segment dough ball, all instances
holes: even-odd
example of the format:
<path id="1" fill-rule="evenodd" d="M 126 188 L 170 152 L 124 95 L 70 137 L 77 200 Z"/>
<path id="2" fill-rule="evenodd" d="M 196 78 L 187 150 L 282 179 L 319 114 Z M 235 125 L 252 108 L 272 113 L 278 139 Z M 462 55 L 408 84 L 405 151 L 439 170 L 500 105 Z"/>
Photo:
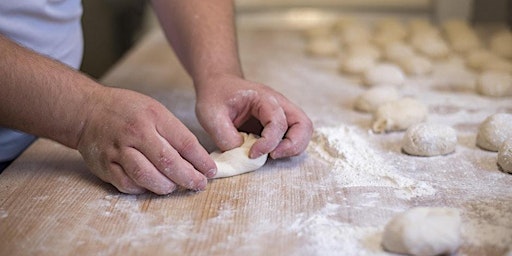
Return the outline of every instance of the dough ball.
<path id="1" fill-rule="evenodd" d="M 508 58 L 512 58 L 512 32 L 508 31 L 501 31 L 491 36 L 489 43 L 490 49 L 496 54 L 503 57 Z"/>
<path id="2" fill-rule="evenodd" d="M 483 149 L 491 151 L 498 151 L 498 149 L 507 139 L 512 137 L 512 114 L 504 113 L 498 113 L 492 115 L 488 117 L 480 124 L 477 135 L 476 142 L 477 146 Z"/>
<path id="3" fill-rule="evenodd" d="M 412 35 L 422 34 L 426 34 L 435 36 L 439 36 L 439 31 L 436 27 L 431 24 L 431 22 L 425 19 L 414 19 L 409 22 L 409 33 Z"/>
<path id="4" fill-rule="evenodd" d="M 499 149 L 498 152 L 497 162 L 498 164 L 504 172 L 511 173 L 512 175 L 512 137 L 511 137 L 503 143 Z"/>
<path id="5" fill-rule="evenodd" d="M 426 58 L 419 56 L 412 56 L 407 58 L 403 58 L 398 61 L 398 63 L 403 70 L 408 74 L 411 75 L 425 75 L 431 73 L 433 68 L 431 61 Z"/>
<path id="6" fill-rule="evenodd" d="M 319 57 L 336 57 L 339 53 L 340 52 L 339 45 L 336 39 L 332 37 L 319 37 L 317 38 L 313 38 L 308 41 L 308 43 L 306 47 L 306 53 L 310 55 L 310 56 Z"/>
<path id="7" fill-rule="evenodd" d="M 487 71 L 480 75 L 476 88 L 478 93 L 482 95 L 495 97 L 512 96 L 512 75 L 504 72 L 494 71 Z"/>
<path id="8" fill-rule="evenodd" d="M 473 51 L 467 54 L 466 63 L 467 66 L 476 70 L 482 70 L 486 63 L 494 60 L 496 57 L 494 54 L 487 50 L 483 49 L 478 49 L 480 50 Z"/>
<path id="9" fill-rule="evenodd" d="M 415 54 L 413 48 L 406 44 L 402 42 L 395 42 L 388 44 L 384 49 L 384 54 L 385 58 L 393 62 L 397 62 L 401 60 L 401 59 L 408 58 L 415 56 Z"/>
<path id="10" fill-rule="evenodd" d="M 389 64 L 383 63 L 385 64 L 379 64 L 367 70 L 364 74 L 364 80 L 367 85 L 371 86 L 375 86 L 381 84 L 387 84 L 392 85 L 399 86 L 403 84 L 405 80 L 405 76 L 402 70 L 397 66 L 393 64 Z"/>
<path id="11" fill-rule="evenodd" d="M 457 135 L 455 130 L 451 127 L 446 125 L 430 123 L 419 123 L 409 127 L 404 135 L 402 142 L 402 150 L 408 154 L 418 156 L 433 156 L 449 154 L 455 151 L 457 140 Z"/>
<path id="12" fill-rule="evenodd" d="M 370 89 L 359 95 L 355 102 L 354 106 L 356 110 L 364 112 L 373 112 L 381 105 L 388 102 L 395 100 L 399 98 L 399 94 L 396 88 L 392 86 L 381 85 Z"/>
<path id="13" fill-rule="evenodd" d="M 354 44 L 348 45 L 346 47 L 348 55 L 359 56 L 367 56 L 375 59 L 376 60 L 380 58 L 381 56 L 380 50 L 375 46 L 369 43 L 362 43 L 358 44 Z"/>
<path id="14" fill-rule="evenodd" d="M 382 244 L 385 250 L 390 252 L 414 255 L 450 255 L 456 251 L 461 243 L 460 233 L 461 225 L 461 219 L 459 211 L 455 208 L 437 207 L 417 207 L 404 212 L 396 216 L 389 221 L 385 227 L 382 239 Z"/>
<path id="15" fill-rule="evenodd" d="M 404 130 L 415 124 L 420 123 L 426 120 L 428 111 L 427 107 L 419 101 L 411 98 L 404 98 L 386 103 L 378 107 L 373 118 L 372 130 L 377 133 L 393 131 L 399 131 Z"/>
<path id="16" fill-rule="evenodd" d="M 375 66 L 377 62 L 375 58 L 371 56 L 363 55 L 350 55 L 346 56 L 342 56 L 342 58 L 340 62 L 339 70 L 342 72 L 349 74 L 355 74 L 357 75 L 365 73 L 368 70 Z"/>
<path id="17" fill-rule="evenodd" d="M 254 159 L 249 159 L 249 151 L 252 146 L 257 140 L 258 138 L 253 134 L 240 133 L 244 140 L 243 144 L 239 147 L 223 152 L 215 151 L 210 154 L 217 166 L 217 173 L 214 178 L 220 178 L 233 176 L 253 171 L 263 166 L 267 160 L 268 154 L 266 154 Z"/>
<path id="18" fill-rule="evenodd" d="M 415 34 L 411 40 L 411 45 L 420 53 L 430 58 L 437 59 L 445 58 L 450 54 L 450 50 L 444 40 L 439 36 L 431 34 Z"/>
<path id="19" fill-rule="evenodd" d="M 344 44 L 353 44 L 369 42 L 371 38 L 371 34 L 369 29 L 365 25 L 358 23 L 354 23 L 349 26 L 346 26 L 341 32 L 341 39 Z"/>
<path id="20" fill-rule="evenodd" d="M 473 29 L 469 25 L 466 21 L 460 20 L 452 20 L 444 23 L 443 28 L 450 44 L 452 49 L 457 52 L 461 53 L 465 53 L 479 48 L 481 43 L 478 37 Z"/>

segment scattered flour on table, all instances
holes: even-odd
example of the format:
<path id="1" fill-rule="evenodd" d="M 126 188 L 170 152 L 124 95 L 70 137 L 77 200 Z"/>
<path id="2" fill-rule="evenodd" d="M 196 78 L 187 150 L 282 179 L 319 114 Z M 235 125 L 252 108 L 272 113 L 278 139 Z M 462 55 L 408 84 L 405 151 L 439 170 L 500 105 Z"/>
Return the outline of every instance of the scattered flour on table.
<path id="1" fill-rule="evenodd" d="M 341 187 L 371 186 L 380 187 L 390 187 L 394 189 L 397 197 L 404 199 L 410 199 L 415 197 L 433 195 L 437 191 L 431 186 L 425 182 L 416 180 L 400 175 L 395 167 L 387 163 L 379 152 L 371 146 L 363 136 L 363 132 L 359 128 L 352 126 L 342 126 L 334 127 L 322 127 L 315 130 L 309 150 L 315 153 L 320 157 L 331 164 L 333 177 Z"/>
<path id="2" fill-rule="evenodd" d="M 288 229 L 291 232 L 296 233 L 297 236 L 306 238 L 308 242 L 304 244 L 300 251 L 299 255 L 340 255 L 340 252 L 347 253 L 353 253 L 357 252 L 357 255 L 390 255 L 381 250 L 380 244 L 382 230 L 378 227 L 357 227 L 349 223 L 340 222 L 331 217 L 335 216 L 339 209 L 340 205 L 329 203 L 315 213 L 311 214 L 299 214 L 294 223 L 292 223 Z"/>

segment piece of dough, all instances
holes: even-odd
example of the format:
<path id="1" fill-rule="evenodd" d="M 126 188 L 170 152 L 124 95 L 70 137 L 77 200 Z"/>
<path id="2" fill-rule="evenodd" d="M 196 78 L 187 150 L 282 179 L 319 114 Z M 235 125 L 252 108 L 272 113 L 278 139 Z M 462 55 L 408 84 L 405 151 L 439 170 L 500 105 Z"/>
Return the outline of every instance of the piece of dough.
<path id="1" fill-rule="evenodd" d="M 498 113 L 492 115 L 488 117 L 480 124 L 477 135 L 476 142 L 477 146 L 483 149 L 496 152 L 498 149 L 507 139 L 512 137 L 512 114 L 504 113 Z"/>
<path id="2" fill-rule="evenodd" d="M 382 240 L 382 244 L 385 250 L 392 252 L 413 255 L 450 255 L 456 251 L 461 243 L 460 233 L 461 225 L 461 217 L 458 209 L 443 207 L 417 207 L 408 210 L 396 216 L 389 221 L 384 229 Z"/>
<path id="3" fill-rule="evenodd" d="M 388 44 L 384 49 L 384 54 L 385 58 L 393 62 L 397 62 L 404 58 L 409 58 L 415 55 L 414 51 L 412 47 L 402 42 L 395 42 Z"/>
<path id="4" fill-rule="evenodd" d="M 512 96 L 512 75 L 505 72 L 495 71 L 487 71 L 480 75 L 476 88 L 478 93 L 482 95 L 496 97 Z"/>
<path id="5" fill-rule="evenodd" d="M 491 36 L 491 38 L 489 42 L 490 49 L 496 54 L 503 57 L 508 58 L 512 58 L 512 32 L 505 30 L 506 31 L 502 31 L 498 32 Z"/>
<path id="6" fill-rule="evenodd" d="M 319 37 L 317 38 L 313 38 L 309 40 L 307 45 L 306 48 L 306 53 L 310 55 L 310 56 L 319 57 L 335 57 L 340 53 L 339 44 L 334 37 Z"/>
<path id="7" fill-rule="evenodd" d="M 395 100 L 399 98 L 399 94 L 396 88 L 392 86 L 382 85 L 369 89 L 360 95 L 358 97 L 355 102 L 354 107 L 356 110 L 364 112 L 373 112 L 381 105 L 388 102 Z"/>
<path id="8" fill-rule="evenodd" d="M 457 132 L 451 127 L 446 125 L 430 123 L 421 123 L 410 126 L 404 135 L 402 142 L 402 148 L 405 153 L 417 156 L 435 156 L 448 154 L 454 152 L 457 144 Z"/>
<path id="9" fill-rule="evenodd" d="M 405 76 L 403 72 L 399 67 L 393 64 L 383 63 L 375 66 L 367 70 L 364 74 L 364 79 L 365 83 L 369 86 L 375 86 L 381 84 L 387 84 L 397 86 L 399 86 L 403 84 L 405 80 Z"/>
<path id="10" fill-rule="evenodd" d="M 419 56 L 412 56 L 407 58 L 403 58 L 398 61 L 399 66 L 408 74 L 411 75 L 425 75 L 431 73 L 433 68 L 431 61 L 426 58 Z"/>
<path id="11" fill-rule="evenodd" d="M 497 163 L 501 168 L 504 172 L 511 173 L 512 175 L 512 137 L 510 137 L 502 144 L 498 151 Z"/>
<path id="12" fill-rule="evenodd" d="M 340 63 L 339 70 L 344 73 L 358 75 L 363 73 L 375 66 L 377 61 L 374 57 L 366 55 L 349 55 L 347 56 L 342 56 Z"/>
<path id="13" fill-rule="evenodd" d="M 420 53 L 427 57 L 435 59 L 446 58 L 450 54 L 450 50 L 446 43 L 440 36 L 433 34 L 429 34 L 417 33 L 419 34 L 414 34 L 411 38 L 410 42 L 413 47 Z"/>
<path id="14" fill-rule="evenodd" d="M 404 130 L 412 125 L 426 121 L 428 110 L 424 104 L 417 100 L 410 98 L 404 98 L 386 103 L 378 107 L 373 118 L 372 130 L 377 133 L 393 131 L 399 131 Z"/>
<path id="15" fill-rule="evenodd" d="M 236 148 L 223 152 L 215 151 L 210 154 L 217 166 L 217 174 L 212 178 L 220 178 L 233 176 L 253 171 L 263 166 L 267 160 L 268 154 L 265 154 L 257 158 L 253 159 L 249 159 L 249 151 L 253 144 L 256 142 L 257 138 L 254 134 L 239 133 L 244 137 L 244 143 L 240 147 Z"/>

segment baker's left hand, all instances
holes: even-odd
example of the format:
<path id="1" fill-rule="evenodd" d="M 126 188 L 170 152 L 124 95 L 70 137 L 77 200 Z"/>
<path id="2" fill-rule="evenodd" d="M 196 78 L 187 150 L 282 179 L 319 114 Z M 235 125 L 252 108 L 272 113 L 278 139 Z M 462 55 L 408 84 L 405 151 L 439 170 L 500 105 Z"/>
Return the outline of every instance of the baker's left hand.
<path id="1" fill-rule="evenodd" d="M 225 151 L 241 145 L 243 140 L 238 131 L 245 123 L 253 118 L 257 120 L 262 127 L 260 137 L 251 149 L 249 155 L 252 159 L 270 152 L 270 157 L 275 159 L 298 155 L 305 150 L 312 136 L 313 126 L 311 121 L 303 111 L 280 93 L 267 86 L 257 83 L 248 81 L 233 75 L 218 75 L 203 82 L 208 84 L 196 84 L 197 100 L 196 113 L 201 124 L 210 135 L 220 150 Z"/>

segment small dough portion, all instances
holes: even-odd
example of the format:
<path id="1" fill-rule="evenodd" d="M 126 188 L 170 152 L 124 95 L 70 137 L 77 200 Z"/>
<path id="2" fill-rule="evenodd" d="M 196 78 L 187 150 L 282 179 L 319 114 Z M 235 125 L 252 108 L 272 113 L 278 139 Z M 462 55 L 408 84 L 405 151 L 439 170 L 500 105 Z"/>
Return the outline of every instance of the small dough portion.
<path id="1" fill-rule="evenodd" d="M 431 73 L 433 68 L 431 61 L 424 57 L 420 56 L 412 56 L 408 58 L 403 58 L 398 61 L 398 63 L 400 66 L 407 74 L 412 75 L 425 75 Z"/>
<path id="2" fill-rule="evenodd" d="M 457 132 L 451 127 L 446 125 L 431 123 L 419 123 L 408 128 L 402 140 L 402 148 L 405 153 L 417 156 L 435 156 L 448 154 L 454 152 L 457 144 Z"/>
<path id="3" fill-rule="evenodd" d="M 215 151 L 210 154 L 217 166 L 217 174 L 213 178 L 213 179 L 233 176 L 253 171 L 263 166 L 267 160 L 268 154 L 265 154 L 257 158 L 253 159 L 249 159 L 249 151 L 252 146 L 258 139 L 254 134 L 250 134 L 239 132 L 243 136 L 244 142 L 241 146 L 224 152 Z"/>
<path id="4" fill-rule="evenodd" d="M 389 221 L 384 229 L 382 243 L 384 249 L 390 252 L 414 255 L 450 255 L 458 249 L 461 243 L 460 233 L 461 225 L 461 217 L 458 209 L 443 207 L 417 207 L 408 210 L 396 216 Z"/>
<path id="5" fill-rule="evenodd" d="M 497 152 L 499 147 L 509 138 L 512 138 L 512 114 L 504 113 L 498 113 L 492 115 L 488 117 L 480 124 L 477 135 L 476 142 L 477 146 L 483 149 L 491 151 Z"/>
<path id="6" fill-rule="evenodd" d="M 355 102 L 354 107 L 357 110 L 363 112 L 374 112 L 379 106 L 383 104 L 391 101 L 396 100 L 400 97 L 398 91 L 395 87 L 391 86 L 383 85 L 371 88 L 359 95 Z"/>
<path id="7" fill-rule="evenodd" d="M 504 172 L 511 173 L 512 175 L 512 137 L 511 137 L 503 143 L 499 149 L 498 152 L 497 162 L 498 164 Z"/>
<path id="8" fill-rule="evenodd" d="M 401 68 L 393 64 L 383 63 L 384 64 L 379 64 L 371 68 L 364 73 L 364 79 L 365 83 L 369 86 L 375 86 L 381 84 L 388 84 L 397 86 L 401 86 L 405 80 L 405 76 Z"/>
<path id="9" fill-rule="evenodd" d="M 372 130 L 377 133 L 393 131 L 399 131 L 404 130 L 415 124 L 420 123 L 426 120 L 428 111 L 427 107 L 421 102 L 412 98 L 404 98 L 386 103 L 380 106 L 376 111 L 373 118 Z"/>
<path id="10" fill-rule="evenodd" d="M 486 96 L 497 97 L 512 96 L 512 75 L 505 72 L 495 71 L 487 71 L 481 74 L 476 85 L 477 92 L 482 95 Z"/>
<path id="11" fill-rule="evenodd" d="M 511 32 L 507 30 L 503 30 L 492 35 L 489 42 L 490 48 L 493 52 L 500 56 L 507 58 L 512 58 L 512 32 Z"/>
<path id="12" fill-rule="evenodd" d="M 339 48 L 339 44 L 334 38 L 326 36 L 327 37 L 318 37 L 310 39 L 307 44 L 306 49 L 306 53 L 314 57 L 335 57 L 339 54 L 340 50 Z"/>

